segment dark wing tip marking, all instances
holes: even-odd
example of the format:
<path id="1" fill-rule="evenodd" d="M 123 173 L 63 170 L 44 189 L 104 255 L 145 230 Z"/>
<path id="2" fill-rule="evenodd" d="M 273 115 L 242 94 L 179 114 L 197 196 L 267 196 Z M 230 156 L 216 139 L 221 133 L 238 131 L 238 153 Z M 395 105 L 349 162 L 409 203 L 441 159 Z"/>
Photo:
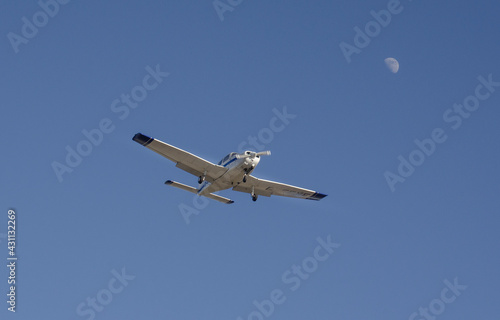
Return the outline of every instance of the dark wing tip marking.
<path id="1" fill-rule="evenodd" d="M 146 146 L 154 140 L 153 138 L 146 136 L 140 133 L 138 133 L 134 135 L 133 140 L 138 143 L 144 146 Z"/>
<path id="2" fill-rule="evenodd" d="M 315 193 L 311 196 L 306 199 L 311 200 L 318 200 L 318 201 L 322 199 L 328 195 L 324 194 L 316 192 L 317 193 Z"/>
<path id="3" fill-rule="evenodd" d="M 233 200 L 229 200 L 227 203 L 227 204 L 231 204 L 235 202 Z"/>
<path id="4" fill-rule="evenodd" d="M 164 182 L 166 183 L 165 184 L 169 185 L 173 184 L 173 181 L 169 180 L 168 180 Z"/>

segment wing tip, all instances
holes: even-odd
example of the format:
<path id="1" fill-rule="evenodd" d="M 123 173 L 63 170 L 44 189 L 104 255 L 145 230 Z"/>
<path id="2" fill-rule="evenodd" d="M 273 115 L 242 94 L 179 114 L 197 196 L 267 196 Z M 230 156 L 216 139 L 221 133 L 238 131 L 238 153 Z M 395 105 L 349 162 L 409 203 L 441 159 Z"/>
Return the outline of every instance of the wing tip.
<path id="1" fill-rule="evenodd" d="M 146 146 L 151 143 L 154 139 L 145 135 L 142 134 L 142 133 L 139 133 L 135 134 L 132 140 L 133 140 L 138 143 L 144 146 Z"/>
<path id="2" fill-rule="evenodd" d="M 313 195 L 307 198 L 309 200 L 314 200 L 318 201 L 322 199 L 328 195 L 320 193 L 319 192 L 315 192 Z"/>
<path id="3" fill-rule="evenodd" d="M 226 204 L 231 204 L 235 202 L 232 200 L 228 200 L 230 201 L 226 202 Z"/>

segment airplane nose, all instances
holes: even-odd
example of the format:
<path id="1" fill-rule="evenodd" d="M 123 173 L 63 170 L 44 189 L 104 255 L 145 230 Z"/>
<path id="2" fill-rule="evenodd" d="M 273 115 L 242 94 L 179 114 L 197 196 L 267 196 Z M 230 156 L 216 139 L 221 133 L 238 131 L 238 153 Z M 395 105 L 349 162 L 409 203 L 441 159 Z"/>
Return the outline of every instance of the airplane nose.
<path id="1" fill-rule="evenodd" d="M 254 158 L 249 157 L 245 159 L 245 165 L 251 166 L 254 167 L 259 163 L 260 159 L 260 157 L 256 156 L 258 157 L 252 157 Z"/>

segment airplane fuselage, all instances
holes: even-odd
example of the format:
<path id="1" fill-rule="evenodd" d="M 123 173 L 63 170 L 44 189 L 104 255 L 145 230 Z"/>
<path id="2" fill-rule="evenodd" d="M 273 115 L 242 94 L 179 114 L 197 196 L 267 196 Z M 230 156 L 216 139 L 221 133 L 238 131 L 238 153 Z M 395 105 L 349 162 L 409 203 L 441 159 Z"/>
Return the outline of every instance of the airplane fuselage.
<path id="1" fill-rule="evenodd" d="M 234 153 L 230 153 L 217 164 L 228 169 L 223 175 L 211 183 L 207 181 L 203 181 L 199 186 L 198 195 L 202 195 L 231 188 L 243 182 L 246 175 L 249 175 L 255 168 L 260 161 L 260 156 L 251 157 L 250 155 L 251 151 L 246 151 L 242 154 Z"/>

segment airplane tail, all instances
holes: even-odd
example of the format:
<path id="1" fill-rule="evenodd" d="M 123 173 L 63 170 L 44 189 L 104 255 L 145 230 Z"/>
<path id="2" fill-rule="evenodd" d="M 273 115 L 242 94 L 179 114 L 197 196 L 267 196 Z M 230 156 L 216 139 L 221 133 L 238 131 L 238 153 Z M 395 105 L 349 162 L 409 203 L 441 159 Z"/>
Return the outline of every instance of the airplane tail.
<path id="1" fill-rule="evenodd" d="M 168 179 L 165 183 L 165 184 L 196 194 L 198 194 L 198 189 L 195 188 L 181 183 L 169 180 Z M 223 203 L 230 204 L 235 202 L 229 199 L 212 193 L 207 193 L 209 194 L 204 194 L 202 195 L 206 197 Z"/>

